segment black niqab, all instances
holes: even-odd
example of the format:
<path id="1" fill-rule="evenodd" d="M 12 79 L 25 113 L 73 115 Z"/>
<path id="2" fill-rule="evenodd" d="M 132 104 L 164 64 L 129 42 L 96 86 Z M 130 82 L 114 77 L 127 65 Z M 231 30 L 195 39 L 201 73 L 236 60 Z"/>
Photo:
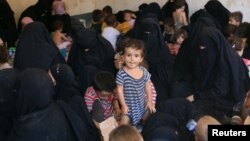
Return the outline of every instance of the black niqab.
<path id="1" fill-rule="evenodd" d="M 157 92 L 157 99 L 158 103 L 162 100 L 169 98 L 169 91 L 168 87 L 171 79 L 172 73 L 172 69 L 173 61 L 169 50 L 166 45 L 164 41 L 163 36 L 161 33 L 158 17 L 160 10 L 160 6 L 156 3 L 150 3 L 141 14 L 135 25 L 135 26 L 130 33 L 129 37 L 139 39 L 143 41 L 144 41 L 146 54 L 145 58 L 149 65 L 149 71 L 151 74 L 151 79 L 154 84 L 155 87 Z"/>
<path id="2" fill-rule="evenodd" d="M 240 103 L 242 104 L 250 85 L 246 67 L 241 58 L 230 45 L 221 32 L 216 29 L 212 27 L 208 27 L 203 29 L 199 36 L 198 49 L 194 72 L 195 74 L 195 99 L 198 99 L 211 101 L 211 105 L 212 105 L 218 110 L 225 112 L 225 114 L 231 114 L 233 108 L 236 104 Z"/>
<path id="3" fill-rule="evenodd" d="M 48 70 L 52 63 L 65 63 L 65 62 L 57 47 L 56 47 L 49 34 L 46 28 L 42 23 L 38 22 L 34 22 L 27 25 L 22 32 L 20 36 L 19 43 L 18 43 L 15 55 L 14 63 L 14 67 L 20 70 L 23 70 L 28 67 L 40 68 L 41 69 Z"/>
<path id="4" fill-rule="evenodd" d="M 220 1 L 216 0 L 210 0 L 206 3 L 205 7 L 206 11 L 218 21 L 220 25 L 220 28 L 217 28 L 222 31 L 223 27 L 224 27 L 228 24 L 230 11 L 225 7 L 224 7 Z"/>
<path id="5" fill-rule="evenodd" d="M 193 72 L 196 55 L 197 42 L 198 40 L 199 34 L 202 30 L 204 28 L 208 26 L 215 27 L 213 20 L 207 17 L 200 17 L 195 23 L 191 23 L 188 27 L 189 31 L 189 35 L 187 39 L 183 42 L 176 57 L 174 67 L 173 75 L 173 79 L 172 96 L 175 97 L 185 97 L 192 93 L 193 77 Z"/>
<path id="6" fill-rule="evenodd" d="M 32 140 L 40 141 L 45 141 L 43 140 L 52 141 L 88 141 L 88 137 L 86 125 L 82 119 L 74 111 L 70 106 L 65 103 L 61 101 L 57 102 L 52 102 L 52 96 L 54 92 L 53 84 L 51 79 L 47 72 L 43 70 L 34 68 L 29 68 L 20 73 L 18 77 L 16 87 L 18 92 L 17 99 L 17 103 L 16 116 L 14 119 L 13 129 L 9 136 L 8 141 L 34 141 Z"/>
<path id="7" fill-rule="evenodd" d="M 71 67 L 77 78 L 80 81 L 79 84 L 82 90 L 82 92 L 85 92 L 85 89 L 91 85 L 95 73 L 101 70 L 110 72 L 114 74 L 115 70 L 114 63 L 114 50 L 109 42 L 96 32 L 94 30 L 90 29 L 80 28 L 75 37 L 75 41 L 73 45 L 69 54 L 68 63 Z"/>
<path id="8" fill-rule="evenodd" d="M 174 11 L 175 11 L 173 6 L 173 2 L 171 2 L 170 0 L 166 2 L 161 9 L 161 20 L 163 20 L 167 18 L 172 18 L 172 15 Z M 189 13 L 189 7 L 187 2 L 185 2 L 185 14 L 187 18 L 188 21 Z"/>
<path id="9" fill-rule="evenodd" d="M 28 7 L 28 8 L 23 11 L 18 21 L 18 32 L 20 33 L 22 29 L 22 27 L 21 20 L 25 17 L 29 17 L 34 21 L 38 21 L 44 23 L 48 28 L 48 17 L 53 0 L 38 0 L 36 4 Z"/>

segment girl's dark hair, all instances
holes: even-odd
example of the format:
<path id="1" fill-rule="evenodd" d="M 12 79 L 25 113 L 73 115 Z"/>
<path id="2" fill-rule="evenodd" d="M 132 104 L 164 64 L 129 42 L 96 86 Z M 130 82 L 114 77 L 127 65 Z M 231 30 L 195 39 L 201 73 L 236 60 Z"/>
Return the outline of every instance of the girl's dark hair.
<path id="1" fill-rule="evenodd" d="M 92 85 L 95 91 L 102 91 L 113 92 L 116 87 L 116 84 L 114 75 L 112 73 L 104 71 L 102 71 L 98 72 L 95 76 L 93 81 L 93 85 Z"/>

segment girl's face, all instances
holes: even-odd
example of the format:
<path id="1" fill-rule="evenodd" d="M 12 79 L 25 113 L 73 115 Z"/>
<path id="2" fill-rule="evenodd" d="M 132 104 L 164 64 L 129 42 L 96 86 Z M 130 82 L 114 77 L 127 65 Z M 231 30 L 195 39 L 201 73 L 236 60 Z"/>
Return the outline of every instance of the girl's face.
<path id="1" fill-rule="evenodd" d="M 133 48 L 129 47 L 125 49 L 124 54 L 124 61 L 126 65 L 126 67 L 131 68 L 129 69 L 133 69 L 139 67 L 139 66 L 143 60 L 142 54 L 142 50 L 140 50 Z"/>
<path id="2" fill-rule="evenodd" d="M 184 35 L 180 35 L 182 36 L 178 36 L 180 37 L 178 38 L 176 43 L 180 45 L 181 45 L 184 40 L 184 36 L 183 38 Z"/>
<path id="3" fill-rule="evenodd" d="M 239 26 L 240 24 L 240 22 L 236 21 L 236 19 L 232 17 L 231 18 L 230 16 L 229 21 L 228 23 L 232 25 Z"/>

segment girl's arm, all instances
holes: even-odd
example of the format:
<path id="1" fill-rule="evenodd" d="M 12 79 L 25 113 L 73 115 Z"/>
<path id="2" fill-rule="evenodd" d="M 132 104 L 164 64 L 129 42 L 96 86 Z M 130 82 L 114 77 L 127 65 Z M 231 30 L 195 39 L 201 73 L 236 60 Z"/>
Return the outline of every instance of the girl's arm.
<path id="1" fill-rule="evenodd" d="M 118 99 L 114 99 L 113 102 L 114 107 L 114 111 L 115 117 L 120 116 L 122 112 L 120 108 Z"/>
<path id="2" fill-rule="evenodd" d="M 119 101 L 122 107 L 122 114 L 128 114 L 129 109 L 128 108 L 125 102 L 123 91 L 123 86 L 121 85 L 117 85 L 117 92 Z"/>
<path id="3" fill-rule="evenodd" d="M 151 87 L 150 80 L 148 80 L 145 85 L 146 92 L 147 98 L 147 107 L 151 113 L 157 112 L 156 111 L 156 110 L 153 103 L 152 102 L 152 98 Z"/>

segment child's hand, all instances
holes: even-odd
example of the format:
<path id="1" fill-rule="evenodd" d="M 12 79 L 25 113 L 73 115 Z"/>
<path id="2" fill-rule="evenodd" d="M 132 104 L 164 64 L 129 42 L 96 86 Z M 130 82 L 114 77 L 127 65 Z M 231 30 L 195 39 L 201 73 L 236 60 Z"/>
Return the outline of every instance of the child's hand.
<path id="1" fill-rule="evenodd" d="M 195 101 L 194 100 L 194 95 L 193 94 L 185 98 L 191 102 Z"/>
<path id="2" fill-rule="evenodd" d="M 147 108 L 149 109 L 150 113 L 155 113 L 156 111 L 154 104 L 151 104 L 153 103 L 149 101 L 148 103 L 147 101 Z"/>
<path id="3" fill-rule="evenodd" d="M 126 104 L 124 105 L 122 105 L 122 114 L 128 114 L 129 109 L 128 108 Z"/>
<path id="4" fill-rule="evenodd" d="M 115 117 L 120 117 L 122 113 L 122 110 L 120 108 L 116 108 L 115 111 L 114 115 L 115 113 Z"/>

